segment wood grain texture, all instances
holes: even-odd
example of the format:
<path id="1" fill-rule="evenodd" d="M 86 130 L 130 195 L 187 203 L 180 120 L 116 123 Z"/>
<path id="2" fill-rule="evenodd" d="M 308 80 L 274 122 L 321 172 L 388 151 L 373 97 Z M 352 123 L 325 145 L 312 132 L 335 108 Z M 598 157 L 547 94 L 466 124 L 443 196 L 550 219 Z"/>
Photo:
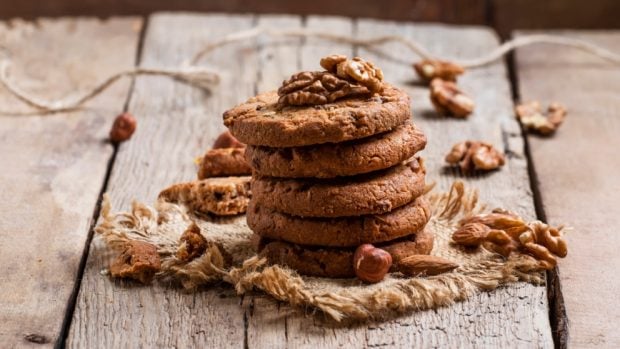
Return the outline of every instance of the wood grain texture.
<path id="1" fill-rule="evenodd" d="M 620 166 L 620 159 L 616 153 L 620 145 L 618 135 L 620 129 L 620 71 L 617 67 L 585 53 L 566 48 L 540 45 L 518 49 L 516 56 L 520 100 L 539 100 L 545 104 L 556 100 L 568 108 L 568 118 L 554 137 L 549 139 L 532 136 L 528 137 L 544 213 L 550 224 L 567 224 L 574 229 L 566 233 L 570 253 L 559 265 L 561 283 L 569 324 L 569 347 L 581 348 L 592 347 L 620 347 L 620 337 L 615 325 L 620 321 L 620 304 L 616 301 L 620 280 L 616 275 L 620 262 L 617 251 L 620 243 L 616 228 L 620 225 L 620 180 L 616 174 Z M 577 31 L 545 31 L 549 33 L 576 37 L 599 44 L 615 52 L 620 52 L 620 31 L 597 32 Z M 534 32 L 517 32 L 517 36 Z"/>
<path id="2" fill-rule="evenodd" d="M 448 308 L 416 313 L 387 322 L 367 325 L 337 324 L 309 314 L 299 314 L 286 305 L 264 297 L 245 298 L 250 310 L 248 318 L 248 343 L 255 347 L 298 348 L 363 347 L 553 347 L 548 316 L 546 288 L 520 282 L 489 293 L 479 294 L 467 301 Z M 494 205 L 516 209 L 522 214 L 530 218 L 534 217 L 533 199 L 530 190 L 523 144 L 518 125 L 512 118 L 512 105 L 505 67 L 501 64 L 469 73 L 462 81 L 464 88 L 474 96 L 479 106 L 468 122 L 436 117 L 428 99 L 428 90 L 416 83 L 412 68 L 355 48 L 308 38 L 301 49 L 301 67 L 305 70 L 314 70 L 322 56 L 332 53 L 357 54 L 370 58 L 383 68 L 388 80 L 407 90 L 412 97 L 416 122 L 426 131 L 430 141 L 425 154 L 429 168 L 429 180 L 437 180 L 444 191 L 454 179 L 460 178 L 479 188 L 485 201 Z M 439 55 L 449 57 L 473 55 L 496 46 L 497 38 L 488 30 L 476 28 L 452 28 L 444 26 L 410 25 L 371 21 L 350 22 L 342 19 L 309 16 L 305 26 L 345 34 L 353 33 L 365 37 L 396 33 L 421 41 Z M 456 171 L 443 169 L 443 156 L 454 142 L 469 138 L 483 138 L 510 152 L 510 162 L 502 171 L 486 176 L 463 179 Z M 385 51 L 407 60 L 412 60 L 411 54 L 398 45 L 392 45 Z M 292 61 L 297 58 L 295 51 L 283 52 Z M 273 69 L 262 64 L 261 69 Z"/>
<path id="3" fill-rule="evenodd" d="M 479 189 L 482 201 L 493 207 L 504 207 L 515 211 L 527 218 L 534 218 L 535 212 L 529 182 L 523 142 L 519 127 L 513 117 L 510 89 L 505 66 L 500 62 L 487 67 L 467 72 L 459 81 L 461 88 L 474 98 L 476 105 L 474 113 L 466 120 L 457 120 L 438 116 L 430 104 L 427 87 L 419 84 L 411 67 L 360 50 L 360 54 L 374 61 L 383 69 L 386 79 L 405 89 L 412 98 L 414 120 L 426 134 L 429 141 L 423 156 L 427 159 L 428 181 L 437 181 L 439 190 L 446 190 L 454 180 L 461 179 L 471 186 Z M 546 287 L 520 283 L 506 286 L 489 293 L 482 293 L 467 302 L 459 303 L 452 307 L 417 313 L 405 319 L 379 326 L 394 332 L 374 331 L 368 338 L 369 343 L 393 343 L 398 346 L 413 342 L 422 347 L 553 347 L 548 315 Z M 364 37 L 385 34 L 399 34 L 420 42 L 434 54 L 445 59 L 473 57 L 490 50 L 498 45 L 498 39 L 491 30 L 478 27 L 457 27 L 430 25 L 401 25 L 371 21 L 360 21 L 357 26 L 357 35 Z M 508 154 L 508 163 L 498 172 L 472 177 L 463 177 L 457 170 L 445 168 L 443 158 L 453 144 L 467 139 L 478 139 L 488 141 Z M 400 58 L 412 61 L 417 59 L 405 48 L 398 45 L 385 46 L 387 52 Z M 394 331 L 403 324 L 411 326 L 409 331 Z"/>
<path id="4" fill-rule="evenodd" d="M 19 2 L 7 3 L 0 3 L 0 18 L 21 17 L 83 15 L 105 16 L 116 15 L 146 15 L 159 11 L 225 12 L 230 13 L 289 14 L 302 15 L 335 15 L 357 17 L 369 17 L 387 19 L 426 21 L 438 21 L 454 23 L 470 23 L 483 24 L 486 18 L 487 2 L 483 0 L 386 0 L 382 1 L 366 0 L 342 0 L 338 1 L 326 0 L 302 1 L 274 0 L 250 0 L 240 1 L 218 0 L 177 0 L 173 1 L 161 0 L 51 0 L 43 2 L 34 0 L 23 0 Z"/>
<path id="5" fill-rule="evenodd" d="M 258 59 L 255 42 L 220 48 L 207 57 L 202 63 L 218 70 L 222 76 L 221 84 L 211 94 L 165 78 L 151 77 L 137 78 L 128 109 L 138 118 L 138 129 L 132 140 L 121 146 L 110 179 L 108 188 L 114 209 L 127 209 L 134 198 L 147 203 L 154 202 L 160 190 L 175 182 L 190 180 L 196 178 L 196 168 L 193 159 L 204 152 L 224 128 L 221 115 L 224 110 L 254 94 Z M 113 281 L 99 273 L 108 266 L 109 259 L 98 246 L 94 245 L 88 260 L 67 343 L 67 347 L 110 348 L 157 347 L 164 348 L 211 347 L 215 348 L 244 347 L 244 309 L 238 305 L 242 302 L 231 289 L 211 288 L 202 292 L 188 294 L 175 287 L 152 286 L 142 287 L 131 282 Z M 249 28 L 255 24 L 253 16 L 165 15 L 150 16 L 140 64 L 144 66 L 175 67 L 188 60 L 203 44 L 232 32 Z"/>
<path id="6" fill-rule="evenodd" d="M 405 347 L 552 347 L 545 288 L 522 283 L 478 295 L 453 307 L 418 313 L 383 323 L 366 325 L 338 325 L 313 315 L 301 313 L 262 295 L 249 295 L 239 300 L 231 289 L 210 289 L 194 294 L 184 294 L 179 289 L 162 287 L 140 287 L 128 282 L 112 282 L 98 273 L 107 265 L 106 255 L 94 247 L 89 258 L 67 346 L 110 347 L 141 346 L 174 347 L 202 346 L 217 347 L 365 347 L 382 346 Z M 161 188 L 175 181 L 191 179 L 196 175 L 192 158 L 201 153 L 222 129 L 221 112 L 259 91 L 275 88 L 296 69 L 319 69 L 318 58 L 329 53 L 361 54 L 372 59 L 384 69 L 387 79 L 404 88 L 412 95 L 415 119 L 427 133 L 430 141 L 426 152 L 431 180 L 436 179 L 444 190 L 460 174 L 442 167 L 443 156 L 453 142 L 469 138 L 484 138 L 511 152 L 509 164 L 498 173 L 465 179 L 480 188 L 484 199 L 494 205 L 511 208 L 530 218 L 535 214 L 519 128 L 513 118 L 509 87 L 504 66 L 500 63 L 470 73 L 463 78 L 463 87 L 474 96 L 479 106 L 469 121 L 438 118 L 431 109 L 426 88 L 415 84 L 412 68 L 349 46 L 308 40 L 277 42 L 261 39 L 229 46 L 210 55 L 206 64 L 219 68 L 223 75 L 222 84 L 209 96 L 181 84 L 154 78 L 138 78 L 129 108 L 139 117 L 139 130 L 132 141 L 122 146 L 110 180 L 109 191 L 116 209 L 127 209 L 132 197 L 148 202 L 153 200 Z M 203 43 L 259 23 L 283 27 L 304 25 L 311 28 L 369 36 L 398 33 L 421 41 L 434 52 L 447 57 L 472 56 L 497 45 L 497 38 L 487 29 L 421 25 L 405 25 L 388 22 L 367 21 L 353 22 L 346 19 L 311 17 L 304 22 L 292 17 L 257 17 L 179 15 L 161 14 L 151 18 L 145 41 L 142 64 L 173 65 L 184 61 Z M 387 51 L 407 60 L 414 60 L 402 46 L 392 45 Z"/>
<path id="7" fill-rule="evenodd" d="M 5 348 L 37 346 L 51 347 L 58 338 L 73 289 L 95 207 L 105 176 L 113 148 L 105 139 L 113 119 L 123 108 L 129 89 L 129 79 L 116 84 L 90 103 L 88 109 L 66 114 L 17 116 L 6 113 L 0 117 L 0 191 L 4 195 L 0 207 L 0 276 L 0 343 Z M 16 21 L 0 23 L 0 44 L 9 51 L 13 62 L 10 77 L 24 90 L 42 99 L 53 99 L 86 90 L 109 75 L 133 67 L 142 20 L 134 18 L 103 20 L 90 19 L 63 19 L 32 22 Z M 0 88 L 0 111 L 31 111 Z"/>

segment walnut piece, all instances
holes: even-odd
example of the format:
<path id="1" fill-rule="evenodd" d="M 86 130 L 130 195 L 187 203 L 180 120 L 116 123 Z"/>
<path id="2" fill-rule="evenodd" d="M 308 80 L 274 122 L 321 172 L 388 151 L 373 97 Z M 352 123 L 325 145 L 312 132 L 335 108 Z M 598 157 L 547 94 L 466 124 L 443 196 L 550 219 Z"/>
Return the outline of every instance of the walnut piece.
<path id="1" fill-rule="evenodd" d="M 317 105 L 331 103 L 339 99 L 347 97 L 363 96 L 367 97 L 375 93 L 380 93 L 383 89 L 383 72 L 371 63 L 357 57 L 350 59 L 341 55 L 331 55 L 321 59 L 321 66 L 328 71 L 302 72 L 298 73 L 285 80 L 278 91 L 280 105 Z"/>
<path id="2" fill-rule="evenodd" d="M 515 107 L 516 116 L 526 130 L 545 136 L 552 135 L 557 130 L 564 120 L 567 113 L 565 108 L 561 105 L 557 103 L 551 103 L 548 108 L 546 115 L 543 115 L 542 108 L 538 101 L 532 101 L 530 102 L 523 103 Z"/>
<path id="3" fill-rule="evenodd" d="M 146 284 L 151 281 L 155 273 L 159 271 L 161 267 L 161 263 L 159 255 L 155 246 L 146 242 L 134 240 L 128 242 L 124 250 L 116 259 L 110 267 L 110 272 L 113 277 L 134 279 Z"/>
<path id="4" fill-rule="evenodd" d="M 329 72 L 343 79 L 356 82 L 368 88 L 373 93 L 380 93 L 383 89 L 383 72 L 379 68 L 374 66 L 371 62 L 366 61 L 359 57 L 354 57 L 352 60 L 343 55 L 331 55 L 321 58 L 320 65 Z"/>
<path id="5" fill-rule="evenodd" d="M 482 246 L 488 250 L 507 257 L 513 252 L 519 250 L 532 256 L 539 261 L 539 268 L 547 270 L 551 269 L 557 265 L 557 257 L 563 258 L 568 254 L 567 244 L 562 238 L 561 233 L 562 227 L 555 228 L 539 221 L 527 223 L 516 214 L 502 210 L 495 210 L 491 213 L 475 215 L 464 219 L 459 222 L 460 227 L 452 235 L 453 242 L 463 246 L 473 247 Z"/>
<path id="6" fill-rule="evenodd" d="M 428 59 L 426 59 L 414 64 L 413 66 L 419 77 L 428 82 L 435 78 L 439 78 L 446 81 L 456 81 L 457 77 L 465 72 L 464 68 L 457 64 L 447 61 Z"/>
<path id="7" fill-rule="evenodd" d="M 193 222 L 183 233 L 180 238 L 180 244 L 177 250 L 176 257 L 182 261 L 188 262 L 202 255 L 206 250 L 208 246 L 208 243 L 206 239 L 201 233 L 200 228 Z"/>
<path id="8" fill-rule="evenodd" d="M 505 164 L 505 160 L 504 155 L 493 147 L 491 144 L 479 141 L 466 141 L 455 144 L 445 158 L 446 162 L 452 165 L 458 165 L 464 173 L 469 173 L 475 170 L 481 170 L 488 171 L 497 169 Z"/>
<path id="9" fill-rule="evenodd" d="M 358 96 L 370 96 L 370 91 L 366 86 L 357 85 L 328 72 L 301 72 L 294 75 L 289 79 L 283 82 L 283 84 L 278 90 L 279 99 L 278 103 L 282 105 L 313 105 L 326 104 L 345 97 Z"/>
<path id="10" fill-rule="evenodd" d="M 454 82 L 435 78 L 430 82 L 430 99 L 435 108 L 438 113 L 449 115 L 459 118 L 465 118 L 473 112 L 475 105 L 472 99 L 463 93 Z"/>

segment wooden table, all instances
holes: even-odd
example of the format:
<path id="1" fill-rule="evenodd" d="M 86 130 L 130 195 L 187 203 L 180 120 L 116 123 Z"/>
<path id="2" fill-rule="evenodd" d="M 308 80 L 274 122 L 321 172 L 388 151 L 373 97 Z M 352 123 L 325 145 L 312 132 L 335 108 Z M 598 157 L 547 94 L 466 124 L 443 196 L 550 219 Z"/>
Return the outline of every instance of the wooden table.
<path id="1" fill-rule="evenodd" d="M 618 276 L 620 239 L 614 234 L 620 220 L 619 199 L 620 180 L 614 173 L 620 166 L 620 139 L 620 69 L 593 57 L 568 49 L 546 46 L 520 48 L 515 56 L 514 85 L 504 61 L 468 72 L 459 82 L 477 101 L 475 113 L 466 121 L 436 117 L 429 102 L 427 89 L 418 82 L 410 67 L 362 48 L 312 39 L 272 39 L 263 37 L 215 50 L 202 63 L 221 72 L 222 83 L 210 94 L 163 77 L 143 77 L 122 81 L 77 112 L 41 116 L 0 116 L 0 192 L 4 193 L 0 208 L 0 341 L 2 347 L 66 346 L 95 348 L 172 347 L 315 347 L 551 347 L 568 343 L 575 347 L 620 346 L 620 336 L 615 329 L 620 308 L 614 292 L 620 285 Z M 331 53 L 362 55 L 382 67 L 388 80 L 408 91 L 413 101 L 414 120 L 425 130 L 430 142 L 425 152 L 430 176 L 443 189 L 458 178 L 479 189 L 484 202 L 512 209 L 530 219 L 541 217 L 553 224 L 569 223 L 576 229 L 568 235 L 570 256 L 560 264 L 560 274 L 549 274 L 549 287 L 516 283 L 447 308 L 417 313 L 386 322 L 344 327 L 287 306 L 258 293 L 241 297 L 223 285 L 190 294 L 165 286 L 144 287 L 131 282 L 113 281 L 100 273 L 111 260 L 92 234 L 103 192 L 110 193 L 114 209 L 127 209 L 133 199 L 152 203 L 161 187 L 195 178 L 194 157 L 202 153 L 222 130 L 221 112 L 258 92 L 277 87 L 282 79 L 299 70 L 318 69 L 319 57 Z M 278 28 L 310 28 L 366 38 L 395 33 L 418 41 L 445 59 L 474 57 L 499 45 L 497 35 L 487 28 L 405 23 L 326 17 L 172 14 L 161 13 L 147 18 L 82 19 L 46 19 L 33 22 L 0 22 L 0 43 L 9 49 L 14 62 L 12 77 L 23 89 L 48 100 L 88 88 L 112 73 L 138 65 L 146 67 L 175 67 L 186 61 L 204 44 L 230 33 L 260 25 Z M 486 139 L 507 152 L 509 163 L 498 173 L 466 179 L 442 166 L 442 157 L 454 142 L 467 139 Z M 563 102 L 569 108 L 569 119 L 554 139 L 524 138 L 513 114 L 513 97 Z M 138 130 L 131 140 L 114 149 L 105 139 L 114 116 L 125 109 L 138 117 Z M 596 42 L 620 53 L 620 32 L 562 32 Z M 0 111 L 29 110 L 0 89 Z M 383 48 L 407 62 L 417 58 L 396 43 Z"/>

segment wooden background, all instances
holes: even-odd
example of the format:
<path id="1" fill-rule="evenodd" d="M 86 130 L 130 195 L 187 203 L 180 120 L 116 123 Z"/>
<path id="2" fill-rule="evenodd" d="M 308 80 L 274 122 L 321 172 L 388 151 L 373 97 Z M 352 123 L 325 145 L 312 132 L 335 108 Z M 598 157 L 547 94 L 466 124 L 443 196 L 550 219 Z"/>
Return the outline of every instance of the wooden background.
<path id="1" fill-rule="evenodd" d="M 469 121 L 433 117 L 426 89 L 414 80 L 412 69 L 355 47 L 308 39 L 274 43 L 264 38 L 220 49 L 205 59 L 203 65 L 220 68 L 224 80 L 212 95 L 157 76 L 123 80 L 81 109 L 72 113 L 28 117 L 0 116 L 0 181 L 0 283 L 0 348 L 27 347 L 247 347 L 439 347 L 565 347 L 620 347 L 620 336 L 614 326 L 620 319 L 620 303 L 615 301 L 620 279 L 614 276 L 620 265 L 616 228 L 620 222 L 620 179 L 612 174 L 619 168 L 620 128 L 620 69 L 583 52 L 546 45 L 521 48 L 514 54 L 511 77 L 505 60 L 467 73 L 460 82 L 479 104 Z M 289 307 L 256 293 L 239 299 L 231 289 L 218 286 L 193 295 L 168 287 L 141 287 L 132 282 L 112 281 L 100 274 L 110 258 L 91 240 L 102 192 L 111 192 L 115 209 L 127 209 L 133 197 L 149 203 L 164 185 L 194 177 L 193 158 L 204 150 L 223 129 L 220 112 L 255 93 L 273 87 L 293 71 L 315 67 L 320 55 L 336 52 L 369 56 L 383 68 L 388 78 L 413 96 L 413 112 L 431 141 L 424 155 L 438 160 L 452 143 L 463 138 L 486 138 L 509 153 L 510 161 L 498 174 L 465 179 L 481 190 L 485 201 L 557 224 L 567 222 L 575 228 L 567 237 L 571 252 L 560 264 L 561 275 L 552 273 L 548 287 L 519 283 L 480 295 L 452 307 L 417 313 L 391 321 L 350 328 L 326 325 L 320 318 L 291 312 Z M 144 17 L 70 18 L 0 21 L 0 44 L 11 52 L 16 63 L 11 73 L 23 89 L 48 100 L 86 89 L 110 74 L 136 66 L 177 66 L 193 53 L 198 46 L 232 32 L 259 25 L 318 28 L 348 35 L 398 34 L 418 41 L 444 58 L 471 57 L 499 45 L 500 41 L 491 28 L 316 16 L 236 15 L 163 13 Z M 512 104 L 520 99 L 557 100 L 567 105 L 570 117 L 552 140 L 523 135 L 513 117 Z M 131 141 L 115 148 L 105 140 L 114 115 L 126 109 L 139 117 L 139 128 Z M 620 53 L 620 31 L 545 31 L 552 34 L 578 36 Z M 442 170 L 439 162 L 430 162 L 429 171 L 443 189 L 459 174 Z M 0 88 L 0 111 L 27 109 Z M 437 16 L 433 2 L 413 1 L 402 6 L 426 4 L 422 12 Z M 81 14 L 112 2 L 82 2 Z M 408 57 L 409 52 L 396 44 L 385 47 L 398 56 Z M 384 8 L 381 13 L 403 16 L 413 10 Z M 36 10 L 59 10 L 55 1 L 42 3 Z M 461 1 L 438 1 L 441 5 L 459 9 Z M 459 13 L 474 15 L 476 0 Z M 29 0 L 14 5 L 11 11 L 25 10 Z M 436 20 L 459 21 L 458 17 L 429 17 Z M 582 10 L 585 19 L 596 10 Z M 531 14 L 544 20 L 545 11 Z M 357 10 L 371 12 L 375 4 Z M 280 12 L 288 8 L 263 8 Z"/>
<path id="2" fill-rule="evenodd" d="M 177 11 L 243 13 L 271 13 L 309 15 L 332 15 L 410 21 L 442 22 L 456 24 L 473 24 L 490 26 L 496 29 L 502 37 L 507 37 L 513 29 L 569 28 L 578 29 L 620 28 L 620 1 L 614 0 L 422 0 L 338 0 L 322 0 L 300 1 L 278 0 L 122 0 L 23 0 L 19 1 L 0 1 L 0 18 L 10 18 L 15 17 L 34 18 L 42 16 L 73 16 L 84 15 L 104 17 L 119 15 L 146 15 L 158 11 Z"/>

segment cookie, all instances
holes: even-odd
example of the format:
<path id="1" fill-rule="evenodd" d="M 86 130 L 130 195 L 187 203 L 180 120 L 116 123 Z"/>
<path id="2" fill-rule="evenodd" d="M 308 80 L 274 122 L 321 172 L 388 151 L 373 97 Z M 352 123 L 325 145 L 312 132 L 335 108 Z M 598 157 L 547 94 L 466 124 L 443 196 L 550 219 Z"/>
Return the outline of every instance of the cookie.
<path id="1" fill-rule="evenodd" d="M 252 230 L 263 237 L 276 240 L 281 240 L 306 245 L 339 247 L 356 246 L 365 243 L 375 243 L 393 240 L 419 231 L 424 228 L 430 217 L 430 210 L 427 202 L 423 197 L 419 197 L 410 203 L 388 213 L 355 217 L 327 218 L 301 218 L 274 211 L 263 206 L 255 200 L 251 200 L 247 213 L 247 223 Z"/>
<path id="2" fill-rule="evenodd" d="M 250 176 L 234 177 L 212 178 L 184 183 L 176 184 L 162 191 L 159 195 L 159 199 L 168 202 L 182 204 L 188 207 L 188 209 L 199 213 L 221 215 L 225 216 L 241 214 L 245 212 L 249 204 L 251 192 L 250 189 Z"/>
<path id="3" fill-rule="evenodd" d="M 327 143 L 336 143 L 366 137 L 391 130 L 404 123 L 411 118 L 409 98 L 405 92 L 385 83 L 385 88 L 380 94 L 367 98 L 352 98 L 339 100 L 329 104 L 310 106 L 281 106 L 277 104 L 278 98 L 276 91 L 269 92 L 258 95 L 224 113 L 224 124 L 239 141 L 248 145 L 278 147 L 293 147 Z"/>
<path id="4" fill-rule="evenodd" d="M 203 179 L 212 177 L 233 176 L 239 176 L 250 175 L 252 171 L 246 160 L 244 155 L 245 149 L 236 147 L 231 147 L 227 148 L 210 149 L 203 157 L 199 164 L 198 179 Z"/>
<path id="5" fill-rule="evenodd" d="M 273 241 L 262 239 L 258 245 L 259 251 L 259 255 L 266 258 L 270 264 L 277 264 L 289 267 L 304 275 L 320 277 L 341 278 L 351 278 L 356 276 L 353 267 L 353 256 L 355 251 L 355 247 L 347 248 L 334 248 L 312 247 L 304 246 L 281 241 Z M 417 254 L 429 254 L 431 250 L 416 250 L 416 245 L 417 236 L 414 234 L 401 239 L 381 244 L 377 244 L 376 246 L 386 250 L 397 248 L 404 248 L 408 245 L 411 249 L 406 252 L 410 255 Z M 426 234 L 431 235 L 427 232 L 423 232 Z"/>
<path id="6" fill-rule="evenodd" d="M 303 179 L 281 179 L 269 177 L 254 177 L 252 181 L 252 191 L 254 200 L 263 207 L 279 212 L 301 217 L 335 217 L 356 216 L 386 213 L 406 204 L 423 194 L 425 185 L 425 171 L 416 158 L 410 162 L 395 166 L 386 170 L 353 177 L 342 177 L 329 180 Z"/>
<path id="7" fill-rule="evenodd" d="M 426 145 L 426 138 L 420 129 L 408 122 L 391 131 L 359 140 L 333 144 L 331 143 L 305 147 L 277 148 L 254 146 L 248 146 L 245 153 L 247 161 L 257 174 L 264 176 L 291 178 L 311 177 L 316 178 L 331 178 L 339 176 L 350 176 L 379 170 L 391 167 L 410 158 L 416 153 L 424 149 Z"/>

